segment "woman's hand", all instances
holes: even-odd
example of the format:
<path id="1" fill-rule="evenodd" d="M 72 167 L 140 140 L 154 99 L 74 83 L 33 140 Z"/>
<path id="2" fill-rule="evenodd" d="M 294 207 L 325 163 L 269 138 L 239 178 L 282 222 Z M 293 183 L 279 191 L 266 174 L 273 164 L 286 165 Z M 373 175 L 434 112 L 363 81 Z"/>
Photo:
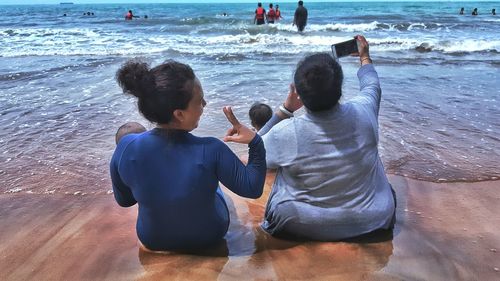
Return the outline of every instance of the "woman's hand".
<path id="1" fill-rule="evenodd" d="M 224 114 L 233 127 L 228 130 L 223 140 L 226 142 L 234 142 L 238 143 L 249 144 L 254 138 L 256 133 L 244 125 L 240 123 L 229 106 L 225 106 L 223 109 Z"/>
<path id="2" fill-rule="evenodd" d="M 369 53 L 369 46 L 367 41 L 364 36 L 360 35 L 358 35 L 355 37 L 358 42 L 358 46 L 360 61 L 362 65 L 372 63 Z"/>
<path id="3" fill-rule="evenodd" d="M 290 89 L 287 97 L 283 105 L 284 105 L 285 108 L 293 113 L 294 112 L 299 109 L 303 106 L 303 104 L 298 95 L 296 91 L 295 86 L 292 82 L 290 85 Z"/>

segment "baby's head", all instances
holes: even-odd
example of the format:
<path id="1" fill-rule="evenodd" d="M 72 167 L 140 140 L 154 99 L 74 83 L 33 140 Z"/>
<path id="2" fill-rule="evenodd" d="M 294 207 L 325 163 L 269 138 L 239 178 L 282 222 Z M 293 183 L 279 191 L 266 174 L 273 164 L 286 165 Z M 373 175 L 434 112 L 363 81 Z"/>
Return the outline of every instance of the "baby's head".
<path id="1" fill-rule="evenodd" d="M 116 133 L 115 138 L 116 143 L 117 145 L 123 136 L 134 133 L 141 133 L 147 131 L 145 127 L 139 123 L 135 122 L 128 122 L 121 126 L 120 126 Z"/>
<path id="2" fill-rule="evenodd" d="M 261 103 L 259 102 L 255 102 L 251 107 L 249 111 L 249 116 L 251 121 L 251 125 L 258 131 L 263 127 L 272 116 L 272 111 L 271 107 L 266 104 Z"/>

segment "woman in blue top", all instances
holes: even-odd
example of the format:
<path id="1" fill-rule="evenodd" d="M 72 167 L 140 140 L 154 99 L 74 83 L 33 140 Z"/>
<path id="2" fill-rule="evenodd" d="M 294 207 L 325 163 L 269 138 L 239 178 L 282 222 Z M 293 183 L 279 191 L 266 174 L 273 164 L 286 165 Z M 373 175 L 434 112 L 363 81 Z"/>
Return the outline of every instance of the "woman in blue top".
<path id="1" fill-rule="evenodd" d="M 192 250 L 211 246 L 220 242 L 228 230 L 229 214 L 223 195 L 218 186 L 219 181 L 238 195 L 250 198 L 258 198 L 262 194 L 266 171 L 265 152 L 262 139 L 251 130 L 238 122 L 229 107 L 224 108 L 224 112 L 233 126 L 223 140 L 249 144 L 249 160 L 246 167 L 239 159 L 221 140 L 209 137 L 196 137 L 189 132 L 197 127 L 206 104 L 200 82 L 196 77 L 192 69 L 187 65 L 173 61 L 169 61 L 150 69 L 146 63 L 135 61 L 129 61 L 118 70 L 116 79 L 125 92 L 138 97 L 138 108 L 142 115 L 157 126 L 153 129 L 144 133 L 127 135 L 120 140 L 110 163 L 110 169 L 115 199 L 120 206 L 127 207 L 138 204 L 138 215 L 136 229 L 140 241 L 148 249 L 157 251 L 166 250 Z"/>

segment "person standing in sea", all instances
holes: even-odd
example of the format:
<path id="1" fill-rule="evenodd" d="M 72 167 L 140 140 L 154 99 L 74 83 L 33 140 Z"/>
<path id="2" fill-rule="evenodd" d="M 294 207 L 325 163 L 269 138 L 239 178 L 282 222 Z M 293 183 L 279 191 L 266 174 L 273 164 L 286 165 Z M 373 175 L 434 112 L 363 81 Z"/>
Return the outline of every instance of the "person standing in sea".
<path id="1" fill-rule="evenodd" d="M 125 16 L 125 20 L 132 20 L 134 18 L 139 18 L 139 16 L 137 16 L 133 15 L 133 14 L 132 10 L 129 10 L 127 14 Z"/>
<path id="2" fill-rule="evenodd" d="M 270 24 L 274 24 L 276 16 L 276 13 L 274 9 L 273 10 L 273 5 L 271 2 L 269 5 L 269 10 L 267 14 L 267 23 Z"/>
<path id="3" fill-rule="evenodd" d="M 258 8 L 255 11 L 254 24 L 260 25 L 265 24 L 265 22 L 266 12 L 264 8 L 262 8 L 262 3 L 259 2 L 258 4 Z"/>
<path id="4" fill-rule="evenodd" d="M 279 6 L 280 5 L 276 5 L 276 10 L 275 8 L 276 13 L 276 17 L 275 20 L 278 21 L 282 19 L 283 17 L 281 16 L 281 12 Z"/>
<path id="5" fill-rule="evenodd" d="M 298 1 L 298 6 L 295 12 L 294 17 L 293 24 L 291 25 L 296 25 L 299 32 L 302 32 L 304 29 L 307 23 L 308 13 L 307 9 L 303 6 L 303 1 Z"/>

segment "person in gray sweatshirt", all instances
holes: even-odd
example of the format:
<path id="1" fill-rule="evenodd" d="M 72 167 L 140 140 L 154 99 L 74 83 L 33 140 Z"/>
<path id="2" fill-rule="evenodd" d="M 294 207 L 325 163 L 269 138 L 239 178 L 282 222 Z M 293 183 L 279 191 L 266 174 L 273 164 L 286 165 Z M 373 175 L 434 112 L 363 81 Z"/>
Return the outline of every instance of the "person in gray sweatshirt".
<path id="1" fill-rule="evenodd" d="M 357 73 L 360 85 L 360 92 L 358 96 L 344 103 L 339 103 L 342 93 L 343 72 L 341 66 L 330 54 L 324 53 L 309 55 L 299 63 L 294 74 L 294 84 L 290 85 L 290 92 L 285 102 L 258 133 L 262 136 L 267 154 L 266 159 L 267 167 L 277 169 L 276 177 L 266 207 L 264 220 L 261 227 L 270 234 L 279 237 L 326 241 L 335 241 L 358 236 L 380 229 L 392 229 L 395 221 L 395 194 L 387 178 L 378 151 L 378 116 L 381 97 L 381 90 L 378 75 L 370 59 L 368 42 L 363 36 L 357 35 L 358 47 L 361 66 Z M 305 114 L 293 118 L 293 112 L 299 109 L 305 105 Z"/>

